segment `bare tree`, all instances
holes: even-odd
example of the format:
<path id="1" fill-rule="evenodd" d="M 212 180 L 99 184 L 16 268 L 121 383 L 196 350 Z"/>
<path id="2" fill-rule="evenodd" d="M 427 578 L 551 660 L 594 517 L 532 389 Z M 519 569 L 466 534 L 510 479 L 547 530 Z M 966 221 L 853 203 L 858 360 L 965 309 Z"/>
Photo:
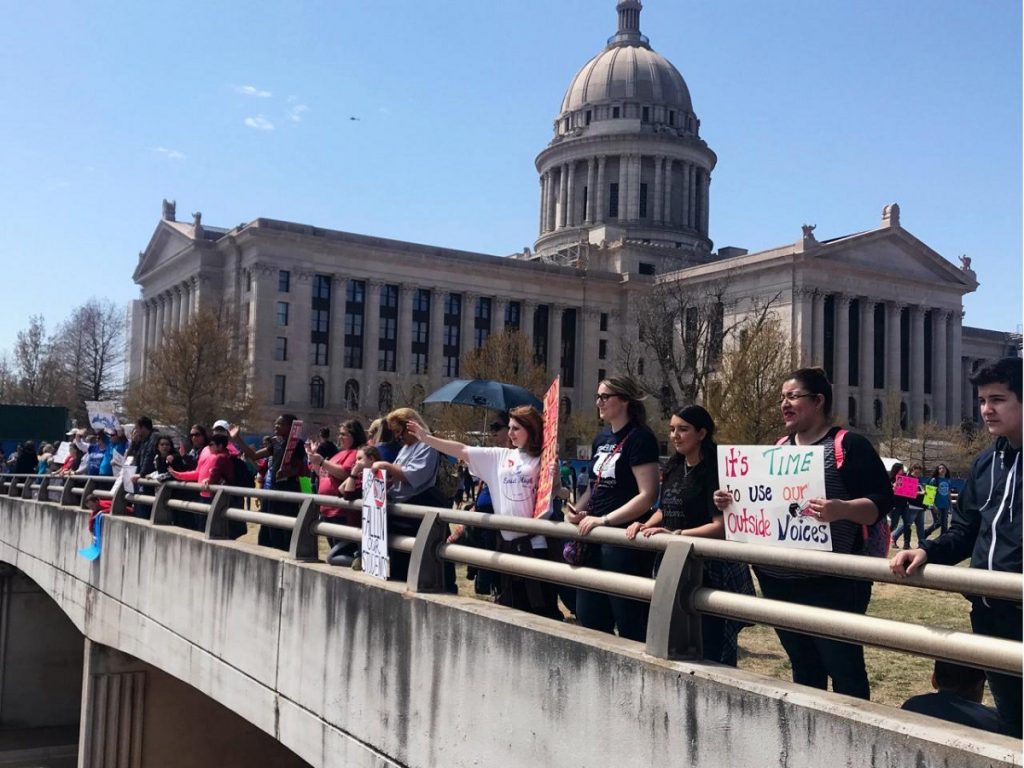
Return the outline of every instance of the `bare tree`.
<path id="1" fill-rule="evenodd" d="M 776 315 L 771 313 L 749 327 L 741 328 L 724 352 L 717 374 L 709 389 L 708 408 L 715 413 L 719 428 L 720 441 L 728 443 L 760 444 L 769 442 L 781 434 L 783 428 L 778 403 L 780 388 L 793 363 L 791 343 Z"/>
<path id="2" fill-rule="evenodd" d="M 125 322 L 123 310 L 110 301 L 102 301 L 94 298 L 74 310 L 54 337 L 54 352 L 60 362 L 67 391 L 68 408 L 80 418 L 85 418 L 85 401 L 96 401 L 120 398 L 121 391 L 121 376 L 123 371 Z"/>
<path id="3" fill-rule="evenodd" d="M 7 403 L 11 402 L 15 399 L 17 385 L 15 373 L 7 351 L 0 354 L 0 403 Z"/>
<path id="4" fill-rule="evenodd" d="M 633 299 L 632 308 L 638 327 L 639 346 L 623 342 L 620 352 L 620 364 L 625 371 L 636 378 L 646 390 L 660 399 L 663 413 L 682 403 L 704 403 L 726 346 L 742 330 L 757 330 L 769 320 L 779 296 L 755 302 L 745 309 L 740 308 L 737 300 L 727 295 L 728 277 L 717 281 L 696 284 L 678 280 L 661 283 Z"/>
<path id="5" fill-rule="evenodd" d="M 60 399 L 60 391 L 63 381 L 59 374 L 59 366 L 54 353 L 54 346 L 47 336 L 44 319 L 41 315 L 33 315 L 29 321 L 29 327 L 17 334 L 14 351 L 16 388 L 14 397 L 20 402 L 30 405 L 52 405 Z"/>
<path id="6" fill-rule="evenodd" d="M 882 400 L 882 413 L 881 418 L 876 425 L 880 449 L 882 454 L 889 457 L 896 457 L 905 456 L 909 450 L 909 440 L 906 432 L 907 420 L 905 406 L 900 391 L 890 390 L 884 393 Z"/>
<path id="7" fill-rule="evenodd" d="M 242 356 L 233 331 L 237 324 L 205 308 L 191 318 L 186 326 L 166 332 L 159 347 L 150 357 L 144 381 L 131 382 L 124 398 L 125 409 L 132 415 L 145 413 L 158 422 L 173 426 L 185 432 L 192 423 L 209 424 L 222 417 L 243 424 L 252 413 L 255 399 L 246 387 L 248 364 Z"/>

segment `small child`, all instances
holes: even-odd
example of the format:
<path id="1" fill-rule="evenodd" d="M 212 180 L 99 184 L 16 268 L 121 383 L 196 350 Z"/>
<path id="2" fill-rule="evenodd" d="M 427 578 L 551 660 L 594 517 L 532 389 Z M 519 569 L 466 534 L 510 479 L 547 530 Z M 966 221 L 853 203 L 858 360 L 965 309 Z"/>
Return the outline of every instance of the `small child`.
<path id="1" fill-rule="evenodd" d="M 357 450 L 356 460 L 352 471 L 341 487 L 341 496 L 348 501 L 362 498 L 362 479 L 364 470 L 372 468 L 373 463 L 381 460 L 381 454 L 376 446 L 364 445 Z"/>

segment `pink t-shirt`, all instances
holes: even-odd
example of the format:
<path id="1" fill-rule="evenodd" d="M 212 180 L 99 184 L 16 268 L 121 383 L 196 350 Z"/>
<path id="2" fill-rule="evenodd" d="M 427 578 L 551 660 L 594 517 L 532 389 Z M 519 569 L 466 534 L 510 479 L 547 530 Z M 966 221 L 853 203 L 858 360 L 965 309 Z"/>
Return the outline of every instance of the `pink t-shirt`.
<path id="1" fill-rule="evenodd" d="M 200 482 L 209 481 L 211 485 L 228 484 L 234 482 L 234 468 L 228 453 L 215 454 L 204 447 L 197 461 L 197 466 L 195 470 L 176 473 L 177 479 L 187 482 Z M 213 495 L 208 492 L 201 492 L 202 497 L 209 497 Z"/>
<path id="2" fill-rule="evenodd" d="M 327 473 L 323 468 L 318 468 L 319 481 L 317 493 L 321 495 L 340 496 L 340 486 L 344 481 Z M 352 472 L 356 459 L 357 449 L 340 450 L 326 461 Z M 321 515 L 326 518 L 335 518 L 345 516 L 348 511 L 335 507 L 321 507 Z"/>

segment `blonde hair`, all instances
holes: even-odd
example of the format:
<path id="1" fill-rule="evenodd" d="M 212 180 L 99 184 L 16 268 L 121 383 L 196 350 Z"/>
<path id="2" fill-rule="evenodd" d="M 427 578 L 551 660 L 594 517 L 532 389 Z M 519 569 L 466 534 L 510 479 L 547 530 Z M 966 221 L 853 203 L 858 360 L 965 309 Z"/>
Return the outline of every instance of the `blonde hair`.
<path id="1" fill-rule="evenodd" d="M 385 419 L 392 432 L 396 434 L 402 432 L 406 424 L 411 421 L 415 421 L 429 433 L 429 428 L 423 418 L 416 410 L 406 407 L 395 409 L 388 413 Z"/>

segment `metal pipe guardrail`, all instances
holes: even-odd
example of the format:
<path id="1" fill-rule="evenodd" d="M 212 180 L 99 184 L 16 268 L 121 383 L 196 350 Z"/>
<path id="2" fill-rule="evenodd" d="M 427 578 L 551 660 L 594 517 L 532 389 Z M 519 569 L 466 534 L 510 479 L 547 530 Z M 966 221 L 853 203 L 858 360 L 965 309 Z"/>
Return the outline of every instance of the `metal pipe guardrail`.
<path id="1" fill-rule="evenodd" d="M 702 558 L 709 558 L 989 597 L 1021 603 L 1022 575 L 931 564 L 904 580 L 890 573 L 886 559 L 664 535 L 627 540 L 622 529 L 597 528 L 584 538 L 572 524 L 396 503 L 389 508 L 389 514 L 419 520 L 418 535 L 389 534 L 389 549 L 412 553 L 408 582 L 410 591 L 441 591 L 443 560 L 652 603 L 646 651 L 667 658 L 700 655 L 700 613 L 704 613 L 971 665 L 1021 675 L 1024 645 L 1012 641 L 715 590 L 701 586 Z M 291 556 L 305 560 L 317 560 L 317 536 L 360 542 L 361 529 L 321 520 L 320 505 L 359 511 L 362 505 L 331 496 L 216 485 L 207 490 L 214 495 L 201 501 L 173 499 L 172 492 L 201 490 L 198 484 L 137 478 L 140 489 L 155 488 L 153 495 L 95 488 L 97 483 L 113 483 L 112 477 L 68 476 L 0 475 L 0 495 L 46 500 L 59 482 L 61 505 L 81 504 L 88 493 L 112 499 L 115 513 L 128 501 L 151 505 L 151 523 L 170 524 L 170 509 L 207 514 L 206 538 L 227 538 L 226 521 L 237 520 L 291 531 Z M 663 555 L 657 578 L 633 576 L 524 556 L 446 543 L 449 523 L 659 552 Z M 231 506 L 231 498 L 281 501 L 296 505 L 297 517 Z"/>

